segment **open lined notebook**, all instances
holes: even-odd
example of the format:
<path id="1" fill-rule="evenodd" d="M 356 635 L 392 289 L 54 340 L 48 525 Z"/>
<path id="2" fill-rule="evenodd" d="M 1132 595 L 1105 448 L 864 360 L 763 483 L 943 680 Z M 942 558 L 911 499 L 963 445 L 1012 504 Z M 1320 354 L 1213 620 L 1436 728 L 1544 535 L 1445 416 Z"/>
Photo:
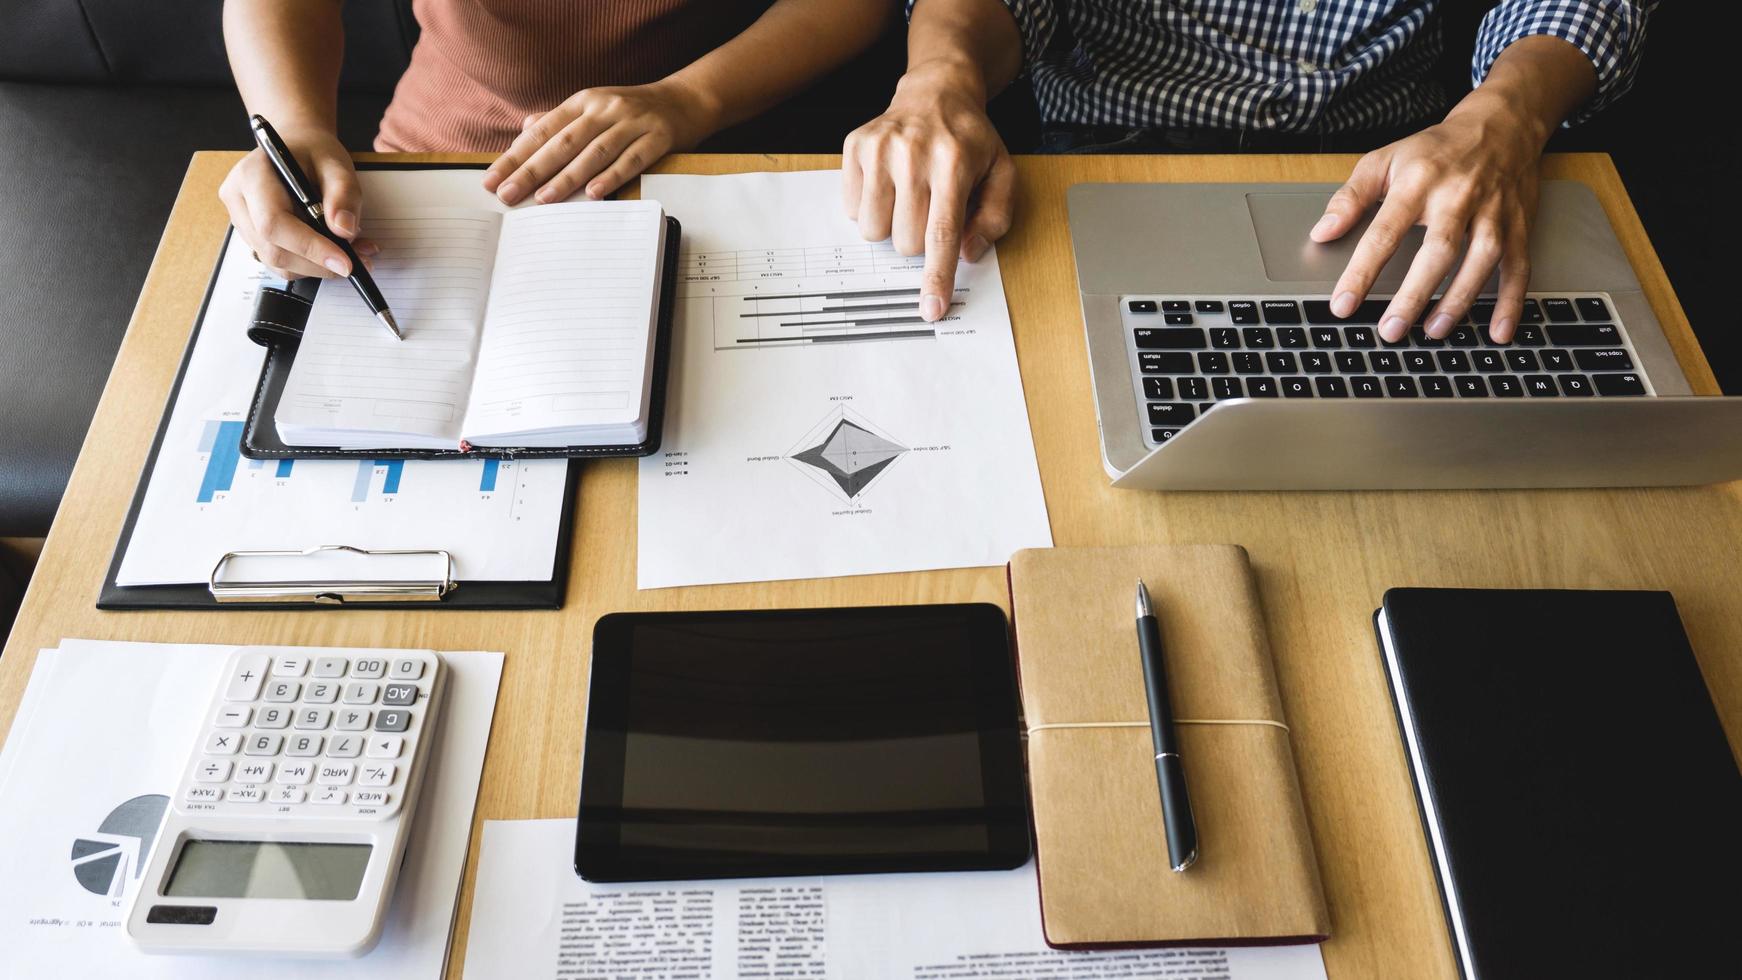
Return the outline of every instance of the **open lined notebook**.
<path id="1" fill-rule="evenodd" d="M 548 448 L 641 444 L 647 440 L 666 228 L 662 208 L 652 201 L 604 201 L 545 205 L 504 212 L 454 207 L 390 207 L 364 214 L 364 235 L 382 245 L 372 271 L 405 336 L 402 342 L 385 331 L 347 283 L 329 282 L 317 292 L 274 418 L 278 436 L 288 446 L 334 447 L 342 450 Z"/>

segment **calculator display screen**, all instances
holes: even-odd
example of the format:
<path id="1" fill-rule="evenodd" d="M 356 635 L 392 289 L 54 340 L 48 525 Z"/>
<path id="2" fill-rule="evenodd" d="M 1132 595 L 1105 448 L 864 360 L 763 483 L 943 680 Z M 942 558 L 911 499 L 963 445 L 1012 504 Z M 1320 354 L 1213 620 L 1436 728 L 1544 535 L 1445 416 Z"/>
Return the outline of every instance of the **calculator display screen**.
<path id="1" fill-rule="evenodd" d="M 1028 839 L 1013 670 L 1003 613 L 991 606 L 918 606 L 898 608 L 747 613 L 649 614 L 602 619 L 595 641 L 577 859 L 582 875 L 600 881 L 870 871 L 959 870 L 1012 866 L 1026 860 Z"/>
<path id="2" fill-rule="evenodd" d="M 163 894 L 170 897 L 335 900 L 348 901 L 357 898 L 372 849 L 372 845 L 300 842 L 264 842 L 196 839 L 185 842 Z"/>

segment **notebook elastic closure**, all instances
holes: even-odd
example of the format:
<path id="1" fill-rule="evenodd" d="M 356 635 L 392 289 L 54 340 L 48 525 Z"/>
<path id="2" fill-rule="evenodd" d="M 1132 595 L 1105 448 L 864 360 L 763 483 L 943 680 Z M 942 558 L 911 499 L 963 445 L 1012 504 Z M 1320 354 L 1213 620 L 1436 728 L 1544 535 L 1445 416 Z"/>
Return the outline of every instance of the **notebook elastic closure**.
<path id="1" fill-rule="evenodd" d="M 269 349 L 298 344 L 302 338 L 319 280 L 301 279 L 289 283 L 286 287 L 262 286 L 258 291 L 247 331 L 250 340 Z"/>

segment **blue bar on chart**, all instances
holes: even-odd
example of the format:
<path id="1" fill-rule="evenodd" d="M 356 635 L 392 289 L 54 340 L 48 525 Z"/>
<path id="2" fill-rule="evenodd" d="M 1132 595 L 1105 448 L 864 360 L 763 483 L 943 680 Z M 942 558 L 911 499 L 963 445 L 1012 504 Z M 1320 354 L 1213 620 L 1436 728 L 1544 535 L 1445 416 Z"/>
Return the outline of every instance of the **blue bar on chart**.
<path id="1" fill-rule="evenodd" d="M 275 477 L 281 479 L 286 478 L 291 475 L 294 460 L 290 459 L 282 459 L 277 462 Z"/>
<path id="2" fill-rule="evenodd" d="M 483 461 L 483 468 L 480 486 L 480 492 L 488 493 L 494 491 L 496 487 L 497 477 L 500 464 L 500 460 L 495 458 L 488 458 Z"/>
<path id="3" fill-rule="evenodd" d="M 197 452 L 204 453 L 211 452 L 215 444 L 221 422 L 216 420 L 207 420 L 204 424 L 201 437 L 197 447 Z"/>
<path id="4" fill-rule="evenodd" d="M 263 468 L 266 460 L 260 459 L 249 459 L 248 468 L 252 470 L 259 470 Z"/>
<path id="5" fill-rule="evenodd" d="M 352 492 L 351 501 L 355 503 L 360 503 L 366 501 L 374 468 L 374 462 L 370 460 L 360 460 L 357 465 L 357 471 Z"/>
<path id="6" fill-rule="evenodd" d="M 211 502 L 216 492 L 226 492 L 231 489 L 240 458 L 239 447 L 244 425 L 243 421 L 227 421 L 223 422 L 208 422 L 201 438 L 202 451 L 209 453 L 204 474 L 197 499 L 201 503 Z"/>
<path id="7" fill-rule="evenodd" d="M 374 470 L 378 466 L 386 469 L 381 491 L 384 494 L 398 494 L 405 461 L 401 459 L 383 460 L 363 460 L 359 461 L 351 498 L 353 503 L 361 503 L 367 499 Z"/>

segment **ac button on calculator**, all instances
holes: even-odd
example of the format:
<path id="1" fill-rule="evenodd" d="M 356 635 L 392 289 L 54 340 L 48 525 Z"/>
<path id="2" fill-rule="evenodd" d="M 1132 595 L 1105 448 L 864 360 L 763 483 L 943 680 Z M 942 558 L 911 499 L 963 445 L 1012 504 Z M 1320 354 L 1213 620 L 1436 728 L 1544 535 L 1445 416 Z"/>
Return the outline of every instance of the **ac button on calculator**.
<path id="1" fill-rule="evenodd" d="M 245 951 L 318 956 L 358 955 L 374 945 L 397 877 L 444 692 L 446 671 L 434 652 L 337 651 L 316 657 L 295 648 L 239 648 L 229 658 L 206 715 L 207 720 L 173 799 L 127 926 L 132 938 L 148 951 Z"/>

